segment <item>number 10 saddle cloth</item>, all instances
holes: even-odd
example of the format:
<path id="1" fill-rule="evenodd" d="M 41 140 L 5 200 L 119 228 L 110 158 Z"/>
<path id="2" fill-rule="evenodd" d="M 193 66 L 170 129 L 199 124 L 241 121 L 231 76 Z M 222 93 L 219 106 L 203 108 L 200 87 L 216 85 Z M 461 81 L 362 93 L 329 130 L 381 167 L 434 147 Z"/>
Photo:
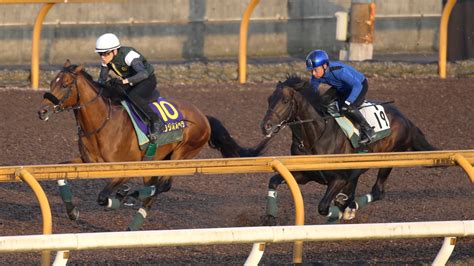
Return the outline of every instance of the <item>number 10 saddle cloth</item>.
<path id="1" fill-rule="evenodd" d="M 177 108 L 163 97 L 159 97 L 155 102 L 149 103 L 151 107 L 164 123 L 166 128 L 158 137 L 156 144 L 158 145 L 162 145 L 182 140 L 183 134 L 183 129 L 187 126 L 182 114 Z M 120 102 L 125 110 L 126 110 L 130 117 L 137 135 L 139 145 L 141 150 L 146 150 L 150 142 L 147 136 L 149 131 L 148 122 L 146 118 L 145 120 L 132 104 L 125 100 Z"/>

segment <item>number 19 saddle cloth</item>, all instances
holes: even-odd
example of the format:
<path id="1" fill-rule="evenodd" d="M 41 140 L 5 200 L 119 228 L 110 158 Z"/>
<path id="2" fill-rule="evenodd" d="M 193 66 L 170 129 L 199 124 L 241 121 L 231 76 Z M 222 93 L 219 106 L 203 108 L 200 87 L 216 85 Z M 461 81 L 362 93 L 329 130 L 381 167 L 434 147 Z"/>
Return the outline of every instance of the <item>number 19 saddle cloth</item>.
<path id="1" fill-rule="evenodd" d="M 365 101 L 359 108 L 361 112 L 369 124 L 374 130 L 376 134 L 374 139 L 372 143 L 382 139 L 390 135 L 391 134 L 390 123 L 388 118 L 382 105 L 378 105 L 370 102 Z M 361 134 L 359 130 L 352 122 L 352 121 L 344 116 L 341 116 L 339 112 L 329 112 L 331 116 L 335 117 L 336 121 L 350 141 L 352 146 L 357 149 L 360 146 L 359 141 L 361 136 L 359 135 Z"/>

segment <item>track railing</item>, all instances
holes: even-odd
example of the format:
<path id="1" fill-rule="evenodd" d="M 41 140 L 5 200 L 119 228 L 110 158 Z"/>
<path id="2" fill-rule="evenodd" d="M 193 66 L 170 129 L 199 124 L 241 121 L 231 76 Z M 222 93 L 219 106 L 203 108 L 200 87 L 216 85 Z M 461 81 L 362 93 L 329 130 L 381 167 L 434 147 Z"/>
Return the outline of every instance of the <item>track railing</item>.
<path id="1" fill-rule="evenodd" d="M 146 176 L 165 176 L 207 174 L 254 173 L 275 172 L 272 162 L 278 160 L 290 171 L 332 170 L 398 167 L 441 166 L 460 166 L 465 170 L 472 182 L 474 182 L 474 171 L 472 165 L 474 161 L 474 150 L 450 150 L 446 151 L 422 152 L 402 152 L 355 154 L 292 156 L 261 157 L 226 159 L 212 159 L 138 162 L 104 163 L 76 164 L 5 166 L 0 167 L 0 182 L 19 182 L 18 170 L 26 170 L 33 175 L 38 181 L 64 179 L 89 179 Z"/>
<path id="2" fill-rule="evenodd" d="M 474 221 L 451 221 L 369 224 L 319 225 L 259 227 L 246 227 L 199 229 L 163 230 L 124 232 L 89 233 L 42 235 L 8 236 L 0 237 L 0 252 L 27 252 L 47 250 L 86 250 L 105 249 L 174 246 L 236 244 L 260 242 L 269 243 L 279 243 L 301 241 L 365 240 L 378 239 L 422 238 L 443 237 L 474 237 Z M 445 265 L 440 261 L 435 261 L 434 265 Z"/>
<path id="3" fill-rule="evenodd" d="M 464 169 L 470 179 L 474 184 L 474 150 L 454 150 L 452 151 L 416 152 L 382 153 L 338 155 L 286 156 L 227 159 L 214 159 L 167 161 L 140 162 L 51 165 L 12 166 L 0 167 L 0 182 L 10 182 L 21 181 L 22 176 L 31 175 L 38 180 L 114 178 L 119 177 L 192 175 L 197 173 L 206 174 L 250 173 L 279 172 L 289 184 L 295 203 L 296 225 L 304 225 L 304 211 L 301 193 L 290 172 L 292 171 L 331 170 L 400 167 L 439 166 L 453 166 L 458 165 Z M 302 255 L 302 241 L 296 241 L 294 251 L 294 263 L 300 263 Z M 263 254 L 264 244 L 256 243 L 252 252 L 256 250 L 254 257 Z"/>

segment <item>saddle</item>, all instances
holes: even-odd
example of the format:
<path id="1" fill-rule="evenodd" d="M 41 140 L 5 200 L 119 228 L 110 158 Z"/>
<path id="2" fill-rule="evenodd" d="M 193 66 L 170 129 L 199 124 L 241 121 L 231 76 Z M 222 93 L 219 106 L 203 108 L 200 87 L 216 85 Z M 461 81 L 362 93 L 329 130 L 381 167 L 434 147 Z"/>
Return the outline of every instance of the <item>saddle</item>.
<path id="1" fill-rule="evenodd" d="M 182 140 L 183 134 L 183 130 L 187 125 L 181 112 L 172 104 L 163 97 L 160 97 L 149 105 L 160 118 L 164 123 L 165 130 L 159 135 L 156 142 L 157 146 L 176 142 Z M 134 127 L 138 140 L 139 145 L 141 150 L 146 150 L 150 144 L 150 140 L 148 139 L 147 134 L 149 131 L 148 121 L 141 114 L 131 103 L 126 100 L 122 100 L 121 104 L 129 115 Z"/>
<path id="2" fill-rule="evenodd" d="M 369 124 L 374 130 L 376 134 L 374 138 L 371 143 L 376 142 L 390 135 L 391 133 L 390 123 L 383 106 L 373 103 L 367 101 L 363 101 L 365 102 L 358 108 L 366 120 Z M 352 146 L 355 148 L 359 148 L 360 146 L 359 142 L 361 138 L 361 133 L 358 127 L 354 125 L 354 123 L 340 112 L 337 105 L 337 101 L 336 101 L 328 105 L 328 112 L 336 121 L 350 141 Z"/>

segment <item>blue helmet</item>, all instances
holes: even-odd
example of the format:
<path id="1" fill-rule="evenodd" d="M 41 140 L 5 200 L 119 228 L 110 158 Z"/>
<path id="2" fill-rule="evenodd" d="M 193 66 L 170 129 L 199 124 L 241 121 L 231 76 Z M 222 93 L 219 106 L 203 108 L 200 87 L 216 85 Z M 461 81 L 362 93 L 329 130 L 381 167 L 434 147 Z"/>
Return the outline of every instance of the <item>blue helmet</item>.
<path id="1" fill-rule="evenodd" d="M 323 65 L 329 63 L 329 58 L 326 52 L 322 50 L 314 50 L 308 54 L 306 58 L 306 68 L 308 71 L 312 71 L 313 69 Z"/>

